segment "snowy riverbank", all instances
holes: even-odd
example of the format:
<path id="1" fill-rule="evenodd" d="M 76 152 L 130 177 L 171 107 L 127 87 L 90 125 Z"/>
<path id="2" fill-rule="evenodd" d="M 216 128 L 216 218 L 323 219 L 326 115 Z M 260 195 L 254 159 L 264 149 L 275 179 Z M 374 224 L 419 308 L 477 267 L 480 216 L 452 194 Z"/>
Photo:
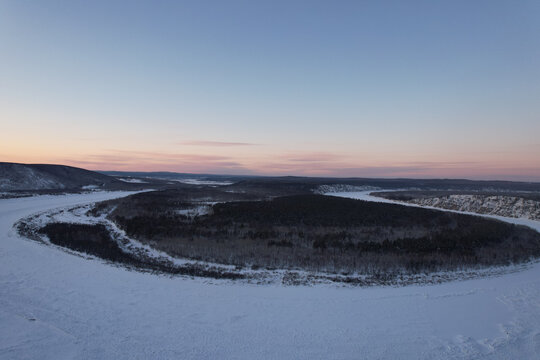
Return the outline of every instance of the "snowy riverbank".
<path id="1" fill-rule="evenodd" d="M 116 359 L 150 358 L 161 359 L 251 359 L 255 358 L 312 359 L 478 359 L 535 359 L 540 350 L 540 265 L 536 264 L 524 271 L 493 277 L 426 286 L 354 288 L 342 288 L 324 285 L 314 287 L 270 285 L 263 286 L 177 277 L 173 278 L 137 272 L 72 255 L 54 248 L 20 238 L 12 226 L 20 218 L 49 209 L 87 203 L 125 195 L 125 193 L 93 193 L 61 196 L 48 196 L 0 200 L 0 324 L 0 359 L 83 359 L 107 358 Z"/>

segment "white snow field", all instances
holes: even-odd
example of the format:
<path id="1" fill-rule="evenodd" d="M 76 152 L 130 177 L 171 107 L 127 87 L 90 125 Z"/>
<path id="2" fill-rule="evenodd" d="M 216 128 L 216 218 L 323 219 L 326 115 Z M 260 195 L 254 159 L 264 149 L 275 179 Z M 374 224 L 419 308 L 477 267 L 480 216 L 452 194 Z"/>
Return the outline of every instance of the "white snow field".
<path id="1" fill-rule="evenodd" d="M 33 213 L 59 207 L 92 202 L 125 195 L 127 193 L 90 193 L 0 200 L 0 359 L 536 359 L 540 358 L 540 263 L 533 264 L 525 270 L 501 276 L 423 286 L 361 288 L 325 285 L 288 287 L 279 285 L 253 285 L 237 282 L 162 276 L 132 271 L 94 259 L 86 259 L 37 242 L 20 238 L 12 226 L 17 220 Z M 538 230 L 540 223 L 531 222 Z"/>

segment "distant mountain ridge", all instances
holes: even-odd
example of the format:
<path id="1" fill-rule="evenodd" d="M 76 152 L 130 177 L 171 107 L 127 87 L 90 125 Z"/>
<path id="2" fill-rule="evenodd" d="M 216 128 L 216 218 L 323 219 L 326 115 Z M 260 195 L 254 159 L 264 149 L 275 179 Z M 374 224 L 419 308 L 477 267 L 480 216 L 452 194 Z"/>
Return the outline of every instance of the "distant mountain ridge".
<path id="1" fill-rule="evenodd" d="M 88 188 L 104 188 L 113 185 L 119 185 L 121 182 L 113 177 L 80 168 L 63 165 L 37 164 L 27 164 L 0 162 L 0 191 L 38 190 L 53 189 L 68 190 Z"/>
<path id="2" fill-rule="evenodd" d="M 144 178 L 167 179 L 173 180 L 184 179 L 200 179 L 218 181 L 237 181 L 261 177 L 262 176 L 244 175 L 227 175 L 221 174 L 187 173 L 160 171 L 153 172 L 133 171 L 102 171 L 98 170 L 99 173 L 115 177 L 131 177 Z"/>
<path id="3" fill-rule="evenodd" d="M 489 180 L 449 179 L 442 179 L 385 178 L 337 177 L 276 176 L 256 175 L 195 174 L 191 173 L 164 172 L 99 171 L 100 173 L 117 177 L 130 177 L 164 179 L 197 179 L 215 181 L 229 181 L 240 187 L 263 187 L 277 185 L 281 186 L 288 185 L 292 188 L 300 188 L 317 192 L 358 191 L 355 187 L 360 187 L 364 190 L 387 189 L 411 189 L 450 190 L 499 191 L 527 191 L 540 192 L 540 182 L 509 181 L 501 180 Z"/>
<path id="4" fill-rule="evenodd" d="M 314 192 L 353 191 L 376 189 L 416 189 L 439 190 L 504 191 L 540 192 L 540 182 L 487 181 L 458 179 L 420 179 L 386 178 L 343 178 L 321 177 L 275 176 L 197 174 L 166 172 L 93 171 L 65 165 L 39 164 L 27 164 L 4 162 L 0 162 L 0 192 L 54 190 L 58 191 L 94 189 L 113 190 L 124 190 L 157 189 L 174 186 L 179 186 L 179 180 L 196 180 L 200 181 L 199 185 L 205 185 L 202 181 L 225 182 L 233 183 L 231 190 L 243 191 L 247 188 L 259 188 L 286 187 L 293 191 Z"/>

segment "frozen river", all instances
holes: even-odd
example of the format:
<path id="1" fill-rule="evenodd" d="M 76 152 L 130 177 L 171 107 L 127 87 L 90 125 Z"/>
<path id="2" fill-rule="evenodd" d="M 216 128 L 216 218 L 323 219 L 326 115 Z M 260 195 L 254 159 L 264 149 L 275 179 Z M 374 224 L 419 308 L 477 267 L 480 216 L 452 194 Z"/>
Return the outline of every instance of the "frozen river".
<path id="1" fill-rule="evenodd" d="M 92 193 L 80 195 L 52 196 L 0 200 L 0 345 L 0 359 L 336 359 L 538 359 L 540 352 L 540 264 L 532 265 L 526 270 L 495 277 L 424 286 L 354 288 L 325 285 L 289 287 L 277 285 L 257 285 L 195 278 L 160 276 L 132 271 L 96 260 L 89 260 L 19 237 L 12 226 L 17 220 L 36 212 L 123 196 L 127 193 Z M 340 196 L 369 196 L 357 193 Z M 528 224 L 540 229 L 538 222 Z"/>

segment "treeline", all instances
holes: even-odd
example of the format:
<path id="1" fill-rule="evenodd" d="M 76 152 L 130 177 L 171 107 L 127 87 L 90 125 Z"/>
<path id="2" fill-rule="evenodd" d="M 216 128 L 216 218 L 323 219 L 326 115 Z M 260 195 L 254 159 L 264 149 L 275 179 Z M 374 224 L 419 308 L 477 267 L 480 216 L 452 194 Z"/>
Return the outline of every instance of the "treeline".
<path id="1" fill-rule="evenodd" d="M 117 263 L 132 266 L 139 269 L 144 270 L 162 273 L 229 279 L 237 279 L 244 278 L 243 274 L 214 269 L 201 267 L 189 264 L 181 266 L 176 266 L 169 262 L 159 262 L 149 258 L 140 258 L 128 252 L 124 252 L 110 235 L 105 226 L 101 224 L 92 225 L 86 224 L 58 223 L 50 223 L 40 229 L 39 232 L 47 236 L 52 243 L 79 252 L 84 253 Z"/>
<path id="2" fill-rule="evenodd" d="M 45 234 L 53 244 L 68 248 L 80 252 L 84 252 L 91 255 L 97 256 L 106 260 L 129 263 L 134 261 L 129 255 L 124 253 L 115 242 L 111 238 L 106 227 L 100 224 L 95 225 L 83 224 L 59 223 L 50 223 L 40 229 L 40 233 Z"/>

